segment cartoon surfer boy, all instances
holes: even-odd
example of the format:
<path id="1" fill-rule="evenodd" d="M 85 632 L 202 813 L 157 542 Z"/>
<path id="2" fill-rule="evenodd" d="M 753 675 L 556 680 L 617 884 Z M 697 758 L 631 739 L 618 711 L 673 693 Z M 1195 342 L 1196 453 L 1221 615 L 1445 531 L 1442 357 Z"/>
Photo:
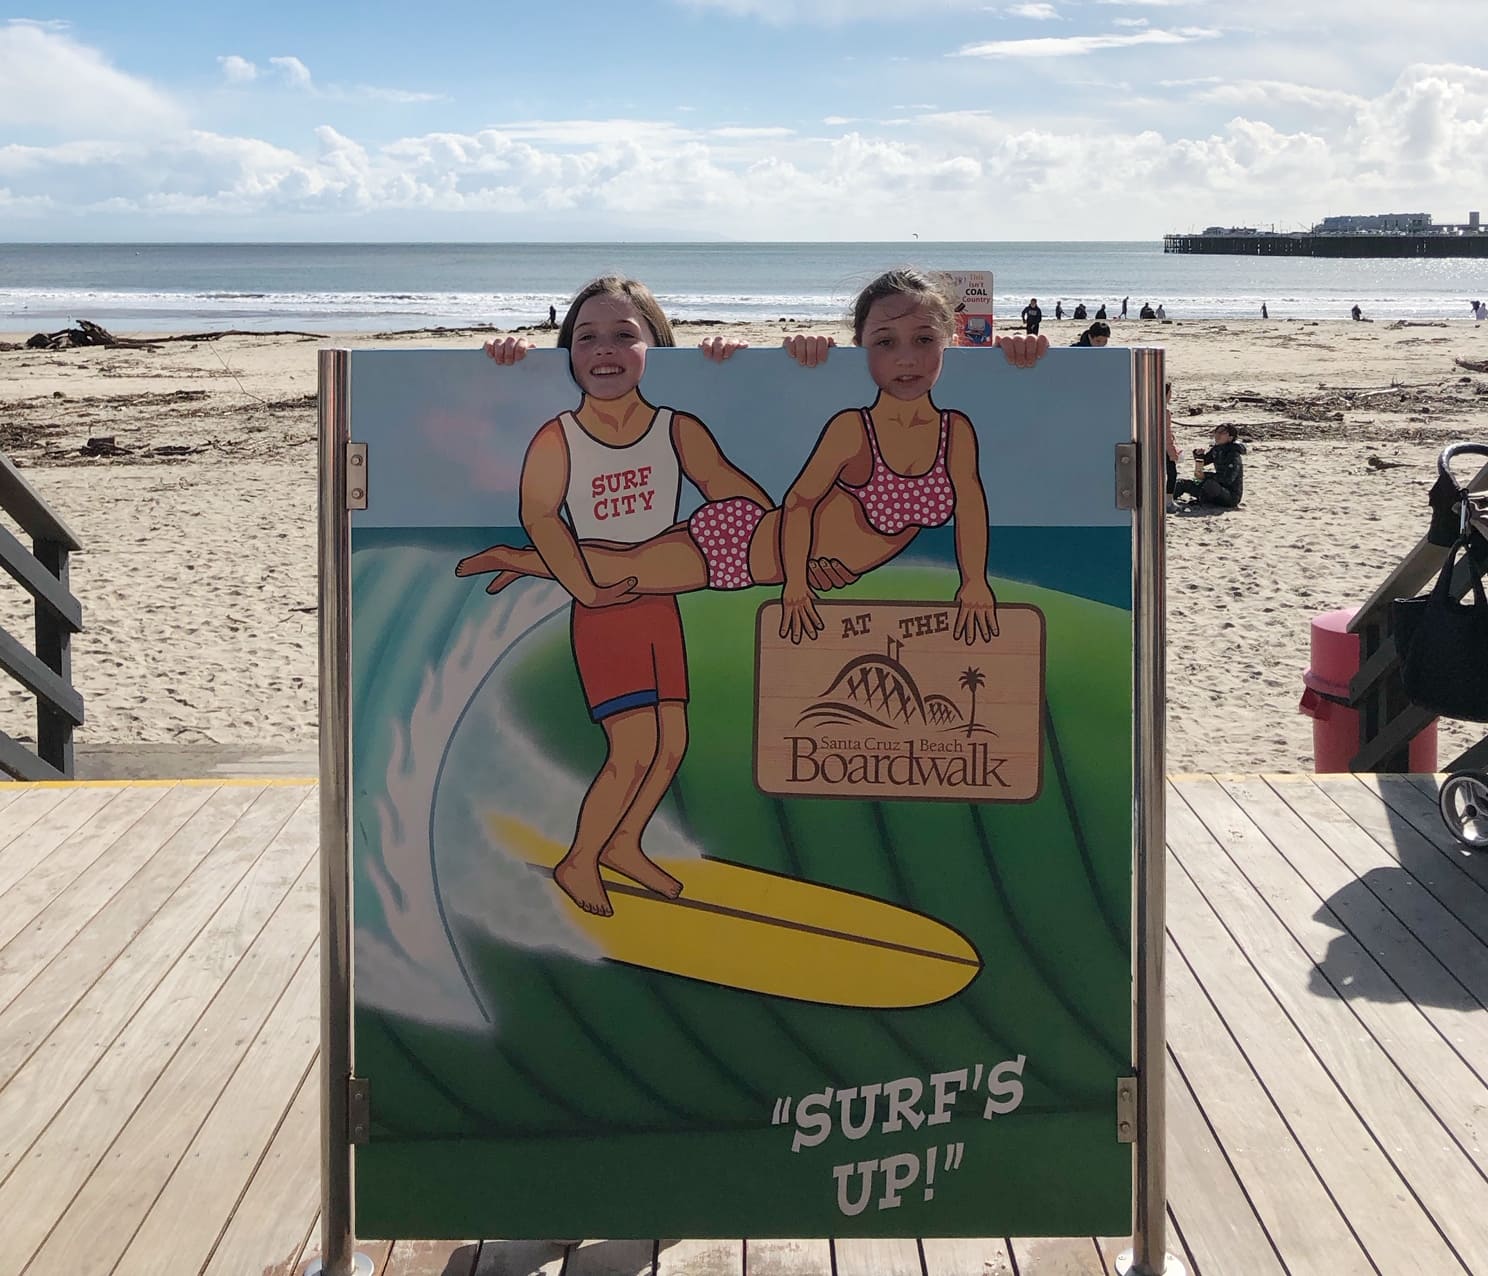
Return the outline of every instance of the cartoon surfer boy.
<path id="1" fill-rule="evenodd" d="M 677 898 L 683 885 L 644 854 L 641 837 L 677 773 L 687 746 L 687 664 L 679 607 L 673 594 L 637 595 L 633 576 L 603 586 L 595 582 L 579 542 L 620 548 L 646 542 L 676 524 L 683 474 L 712 502 L 739 496 L 767 507 L 773 503 L 761 488 L 728 461 L 703 423 L 691 414 L 649 404 L 638 390 L 650 346 L 675 346 L 671 325 L 650 291 L 637 281 L 611 276 L 594 280 L 577 293 L 560 329 L 557 345 L 570 351 L 571 372 L 583 393 L 580 405 L 543 424 L 528 447 L 520 479 L 520 519 L 547 571 L 572 595 L 571 644 L 590 715 L 607 737 L 606 758 L 582 801 L 570 849 L 554 869 L 555 880 L 580 908 L 605 917 L 614 912 L 599 871 L 601 864 L 668 898 Z M 510 341 L 487 349 L 500 364 L 523 357 L 525 344 Z M 464 576 L 492 570 L 483 553 L 461 560 L 455 573 Z M 505 572 L 490 585 L 492 593 L 511 579 Z M 715 347 L 714 358 L 733 352 Z"/>

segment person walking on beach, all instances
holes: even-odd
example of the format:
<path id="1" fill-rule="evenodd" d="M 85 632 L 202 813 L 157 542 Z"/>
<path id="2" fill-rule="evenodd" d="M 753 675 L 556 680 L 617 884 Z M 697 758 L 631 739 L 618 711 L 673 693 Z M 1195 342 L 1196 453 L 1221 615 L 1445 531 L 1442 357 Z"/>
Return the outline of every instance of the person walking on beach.
<path id="1" fill-rule="evenodd" d="M 1042 312 L 1036 297 L 1031 300 L 1021 313 L 1021 318 L 1024 324 L 1026 333 L 1032 336 L 1038 335 L 1042 318 Z"/>
<path id="2" fill-rule="evenodd" d="M 1057 300 L 1055 315 L 1056 321 L 1062 321 L 1064 316 L 1063 313 L 1062 300 Z"/>
<path id="3" fill-rule="evenodd" d="M 1261 316 L 1263 320 L 1269 320 L 1269 315 L 1267 303 L 1263 302 L 1261 308 Z"/>
<path id="4" fill-rule="evenodd" d="M 557 327 L 557 317 L 556 306 L 550 304 L 547 325 L 550 329 Z"/>
<path id="5" fill-rule="evenodd" d="M 1120 318 L 1124 320 L 1128 318 L 1128 310 L 1129 296 L 1125 296 L 1122 301 L 1120 314 Z"/>

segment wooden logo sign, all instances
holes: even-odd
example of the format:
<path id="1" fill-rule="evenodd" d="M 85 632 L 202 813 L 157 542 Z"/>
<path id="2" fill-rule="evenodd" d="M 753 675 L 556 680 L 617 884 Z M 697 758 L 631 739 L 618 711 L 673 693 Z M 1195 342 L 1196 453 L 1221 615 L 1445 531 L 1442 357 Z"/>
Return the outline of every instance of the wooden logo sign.
<path id="1" fill-rule="evenodd" d="M 955 604 L 856 601 L 816 603 L 825 627 L 814 640 L 794 644 L 780 637 L 781 606 L 776 602 L 761 606 L 757 619 L 755 778 L 760 791 L 774 795 L 882 799 L 1022 802 L 1035 799 L 1041 788 L 1044 681 L 1044 615 L 1034 606 L 1010 605 L 998 607 L 999 636 L 969 644 L 954 638 Z"/>

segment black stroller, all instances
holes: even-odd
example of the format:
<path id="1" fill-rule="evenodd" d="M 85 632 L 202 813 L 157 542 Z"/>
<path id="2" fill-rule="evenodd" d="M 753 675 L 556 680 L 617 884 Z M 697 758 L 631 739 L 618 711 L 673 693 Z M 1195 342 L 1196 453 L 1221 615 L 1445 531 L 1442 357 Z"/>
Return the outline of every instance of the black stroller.
<path id="1" fill-rule="evenodd" d="M 1433 517 L 1427 540 L 1450 549 L 1432 592 L 1415 598 L 1395 600 L 1392 611 L 1396 646 L 1401 655 L 1404 690 L 1411 701 L 1441 716 L 1488 723 L 1488 602 L 1483 579 L 1488 569 L 1488 491 L 1471 492 L 1454 478 L 1449 465 L 1458 456 L 1488 457 L 1488 445 L 1465 443 L 1448 446 L 1438 456 L 1439 477 L 1429 496 Z M 1439 790 L 1438 805 L 1446 828 L 1460 844 L 1472 851 L 1488 849 L 1488 772 L 1464 768 L 1450 775 Z"/>

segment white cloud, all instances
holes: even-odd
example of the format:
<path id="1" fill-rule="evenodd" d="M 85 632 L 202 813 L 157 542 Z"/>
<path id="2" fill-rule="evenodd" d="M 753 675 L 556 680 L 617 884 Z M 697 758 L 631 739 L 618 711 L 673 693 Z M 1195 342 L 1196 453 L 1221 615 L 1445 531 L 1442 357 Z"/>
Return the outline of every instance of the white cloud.
<path id="1" fill-rule="evenodd" d="M 810 0 L 804 4 L 799 0 L 678 0 L 684 7 L 738 17 L 757 18 L 776 25 L 794 25 L 803 24 L 833 26 L 863 21 L 902 21 L 906 16 L 906 0 Z M 984 0 L 914 0 L 914 16 L 925 16 L 938 12 L 953 13 L 985 9 Z"/>
<path id="2" fill-rule="evenodd" d="M 1214 84 L 1196 95 L 1199 100 L 1233 106 L 1262 107 L 1279 105 L 1298 106 L 1318 111 L 1356 112 L 1366 105 L 1366 100 L 1356 94 L 1281 81 L 1265 80 Z"/>
<path id="3" fill-rule="evenodd" d="M 18 129 L 39 128 L 63 135 L 124 135 L 156 132 L 182 126 L 185 117 L 171 99 L 146 81 L 112 67 L 97 50 L 78 44 L 61 23 L 11 20 L 0 26 L 0 118 L 5 120 L 7 133 L 14 135 Z"/>
<path id="4" fill-rule="evenodd" d="M 1082 56 L 1098 51 L 1147 45 L 1176 45 L 1220 37 L 1221 31 L 1204 28 L 1182 28 L 1177 30 L 1153 29 L 1126 35 L 1105 34 L 1059 37 L 1039 37 L 1023 39 L 985 42 L 963 46 L 954 56 L 990 58 L 1022 58 L 1037 59 Z"/>
<path id="5" fill-rule="evenodd" d="M 1129 28 L 1144 28 L 1150 25 L 1148 18 L 1138 17 L 1136 18 L 1119 18 L 1113 19 L 1113 25 L 1118 27 Z"/>
<path id="6" fill-rule="evenodd" d="M 417 104 L 447 100 L 444 94 L 365 85 L 318 84 L 314 79 L 308 66 L 298 57 L 286 55 L 269 58 L 269 63 L 276 71 L 278 79 L 292 90 L 330 101 L 372 101 L 399 104 Z M 257 68 L 241 58 L 219 59 L 229 79 L 250 80 L 256 78 Z M 248 73 L 241 74 L 244 67 Z"/>
<path id="7" fill-rule="evenodd" d="M 743 140 L 788 137 L 793 135 L 795 130 L 784 127 L 757 127 L 725 126 L 709 129 L 709 135 L 718 138 Z"/>
<path id="8" fill-rule="evenodd" d="M 1011 16 L 1040 21 L 1059 20 L 1059 14 L 1052 4 L 1046 3 L 1022 3 L 1011 5 L 1005 12 Z"/>
<path id="9" fill-rule="evenodd" d="M 278 70 L 282 79 L 291 86 L 297 88 L 308 89 L 312 88 L 312 78 L 309 69 L 299 58 L 292 56 L 276 56 L 269 59 L 270 64 Z"/>
<path id="10" fill-rule="evenodd" d="M 247 83 L 257 79 L 258 69 L 254 63 L 237 55 L 220 56 L 217 60 L 222 69 L 224 78 L 232 83 Z"/>

